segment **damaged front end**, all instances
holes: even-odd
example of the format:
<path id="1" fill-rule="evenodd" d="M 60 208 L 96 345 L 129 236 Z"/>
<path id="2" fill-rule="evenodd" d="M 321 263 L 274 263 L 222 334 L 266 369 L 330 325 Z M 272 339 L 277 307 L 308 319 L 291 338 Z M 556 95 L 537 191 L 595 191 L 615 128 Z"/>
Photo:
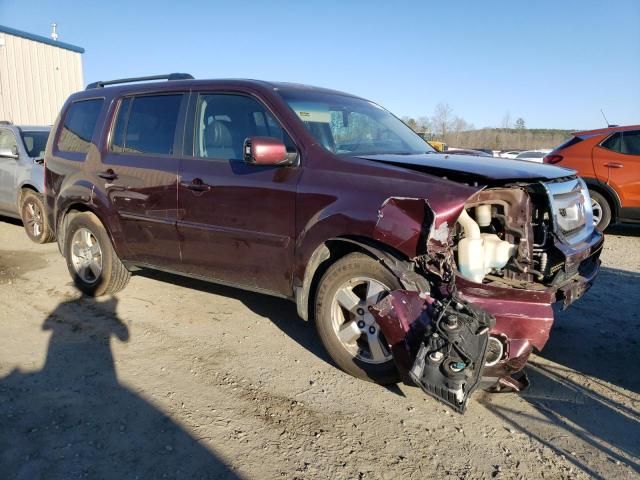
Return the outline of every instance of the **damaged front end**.
<path id="1" fill-rule="evenodd" d="M 599 269 L 602 235 L 593 229 L 588 190 L 579 178 L 563 178 L 548 182 L 519 182 L 480 188 L 463 203 L 450 202 L 436 210 L 424 199 L 389 198 L 380 210 L 375 232 L 380 240 L 396 239 L 396 246 L 406 253 L 412 252 L 414 270 L 427 279 L 428 288 L 393 291 L 371 310 L 393 351 L 395 361 L 406 382 L 415 383 L 426 392 L 460 412 L 464 411 L 470 394 L 480 385 L 492 391 L 520 391 L 529 384 L 521 372 L 532 351 L 542 349 L 547 341 L 554 318 L 554 306 L 566 308 L 590 287 Z"/>

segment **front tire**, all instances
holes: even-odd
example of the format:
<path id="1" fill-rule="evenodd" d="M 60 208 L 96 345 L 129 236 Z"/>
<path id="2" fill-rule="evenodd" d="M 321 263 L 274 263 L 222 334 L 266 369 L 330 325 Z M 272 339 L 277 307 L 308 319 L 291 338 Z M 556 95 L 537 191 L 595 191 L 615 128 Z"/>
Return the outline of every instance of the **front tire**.
<path id="1" fill-rule="evenodd" d="M 69 222 L 65 232 L 64 249 L 64 254 L 69 271 L 77 288 L 87 295 L 96 297 L 103 295 L 113 294 L 123 289 L 129 283 L 130 273 L 121 262 L 114 250 L 110 239 L 104 227 L 93 213 L 77 213 Z"/>
<path id="2" fill-rule="evenodd" d="M 608 227 L 611 222 L 612 216 L 612 209 L 608 200 L 602 195 L 596 191 L 590 190 L 589 192 L 591 197 L 594 220 L 594 224 L 597 229 L 602 232 Z"/>
<path id="3" fill-rule="evenodd" d="M 315 314 L 316 328 L 324 346 L 331 357 L 340 368 L 355 377 L 385 385 L 396 383 L 400 380 L 389 346 L 373 317 L 368 311 L 368 307 L 375 304 L 391 291 L 402 287 L 397 278 L 378 261 L 361 253 L 352 253 L 340 259 L 327 270 L 319 284 L 316 297 Z"/>
<path id="4" fill-rule="evenodd" d="M 40 244 L 50 243 L 55 239 L 54 235 L 49 225 L 45 209 L 43 200 L 41 195 L 31 190 L 25 190 L 21 197 L 20 208 L 20 214 L 27 236 L 34 242 Z"/>

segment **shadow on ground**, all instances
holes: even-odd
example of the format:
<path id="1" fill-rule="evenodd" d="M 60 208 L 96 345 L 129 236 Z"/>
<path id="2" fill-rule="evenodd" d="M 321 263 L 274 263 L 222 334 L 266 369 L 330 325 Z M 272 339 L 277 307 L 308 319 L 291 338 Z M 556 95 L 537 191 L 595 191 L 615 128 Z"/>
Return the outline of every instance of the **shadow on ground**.
<path id="1" fill-rule="evenodd" d="M 625 236 L 633 236 L 637 237 L 640 236 L 640 224 L 623 224 L 621 225 L 617 225 L 610 227 L 605 230 L 605 234 L 609 234 Z"/>
<path id="2" fill-rule="evenodd" d="M 548 344 L 540 355 L 532 357 L 527 369 L 531 383 L 530 389 L 521 395 L 534 409 L 535 414 L 526 413 L 501 401 L 500 397 L 482 396 L 482 402 L 492 411 L 520 430 L 552 448 L 590 476 L 598 478 L 609 478 L 613 472 L 594 468 L 594 455 L 604 455 L 610 468 L 623 468 L 640 472 L 640 396 L 640 370 L 640 311 L 637 307 L 640 293 L 640 274 L 604 267 L 595 285 L 585 297 L 557 317 Z"/>
<path id="3" fill-rule="evenodd" d="M 284 333 L 317 357 L 333 365 L 335 365 L 324 349 L 316 332 L 312 322 L 305 322 L 298 316 L 295 303 L 285 299 L 225 286 L 182 276 L 151 270 L 144 270 L 137 273 L 137 275 L 208 293 L 235 299 L 241 302 L 254 313 L 268 319 Z"/>
<path id="4" fill-rule="evenodd" d="M 592 289 L 581 299 L 556 317 L 549 341 L 540 356 L 556 363 L 636 393 L 640 393 L 640 371 L 637 367 L 640 363 L 640 273 L 603 267 Z"/>
<path id="5" fill-rule="evenodd" d="M 51 332 L 45 364 L 42 370 L 32 373 L 13 372 L 0 380 L 0 470 L 4 479 L 61 479 L 88 478 L 114 479 L 155 478 L 214 478 L 233 479 L 238 478 L 215 454 L 198 443 L 190 434 L 155 407 L 119 383 L 110 346 L 111 338 L 126 342 L 130 338 L 127 326 L 116 314 L 116 299 L 100 302 L 86 297 L 60 304 L 44 321 L 43 329 Z"/>

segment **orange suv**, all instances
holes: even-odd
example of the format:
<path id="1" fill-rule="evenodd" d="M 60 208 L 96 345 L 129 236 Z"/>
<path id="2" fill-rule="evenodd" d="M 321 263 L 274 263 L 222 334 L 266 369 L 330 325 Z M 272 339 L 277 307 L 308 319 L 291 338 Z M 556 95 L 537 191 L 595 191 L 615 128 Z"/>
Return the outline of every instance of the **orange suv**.
<path id="1" fill-rule="evenodd" d="M 604 230 L 610 223 L 623 222 L 640 223 L 640 124 L 631 126 L 618 126 L 588 131 L 574 132 L 572 138 L 555 149 L 544 158 L 544 163 L 557 164 L 575 169 L 588 185 L 592 201 L 594 222 L 600 231 Z"/>

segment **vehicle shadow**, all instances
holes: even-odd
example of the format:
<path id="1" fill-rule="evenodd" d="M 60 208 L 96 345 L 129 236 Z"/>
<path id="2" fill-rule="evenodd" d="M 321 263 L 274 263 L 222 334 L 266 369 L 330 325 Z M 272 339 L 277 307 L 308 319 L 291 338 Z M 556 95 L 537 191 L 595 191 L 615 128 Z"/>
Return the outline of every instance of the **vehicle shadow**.
<path id="1" fill-rule="evenodd" d="M 60 479 L 83 478 L 122 479 L 145 478 L 215 478 L 234 479 L 239 478 L 216 454 L 203 446 L 167 415 L 119 383 L 110 344 L 112 336 L 125 343 L 129 340 L 129 328 L 116 314 L 116 298 L 101 303 L 86 297 L 60 304 L 45 320 L 42 328 L 51 332 L 45 364 L 40 371 L 25 373 L 16 370 L 0 380 L 0 470 L 4 479 Z"/>
<path id="2" fill-rule="evenodd" d="M 0 215 L 0 221 L 17 226 L 18 226 L 22 227 L 23 225 L 22 221 L 18 219 L 11 217 L 4 216 Z"/>
<path id="3" fill-rule="evenodd" d="M 232 298 L 241 302 L 254 313 L 268 319 L 286 335 L 321 360 L 336 368 L 340 369 L 324 348 L 312 321 L 303 321 L 298 315 L 295 303 L 285 299 L 235 288 L 164 272 L 152 270 L 140 270 L 136 275 L 208 293 Z M 387 390 L 396 395 L 404 397 L 404 393 L 396 384 L 382 386 Z"/>
<path id="4" fill-rule="evenodd" d="M 634 366 L 640 365 L 640 309 L 637 305 L 640 301 L 640 273 L 627 271 L 608 267 L 603 267 L 594 285 L 586 295 L 565 311 L 558 313 L 548 342 L 541 354 L 544 358 L 582 373 L 636 393 L 640 393 L 640 370 Z"/>
<path id="5" fill-rule="evenodd" d="M 606 234 L 610 234 L 624 236 L 636 236 L 636 237 L 640 236 L 640 224 L 620 224 L 622 225 L 617 225 L 607 228 L 604 233 Z"/>
<path id="6" fill-rule="evenodd" d="M 140 270 L 136 275 L 208 293 L 232 298 L 241 302 L 254 313 L 268 319 L 284 333 L 310 352 L 325 362 L 335 365 L 323 347 L 312 323 L 304 321 L 298 316 L 295 303 L 285 299 L 212 283 L 205 281 L 153 270 Z"/>
<path id="7" fill-rule="evenodd" d="M 594 478 L 610 478 L 615 475 L 613 469 L 632 469 L 640 473 L 640 412 L 639 408 L 640 374 L 637 367 L 640 363 L 640 314 L 637 305 L 640 288 L 640 274 L 605 267 L 591 291 L 568 310 L 558 314 L 548 344 L 540 354 L 533 356 L 527 367 L 532 386 L 520 396 L 535 409 L 516 409 L 500 400 L 500 396 L 481 395 L 480 401 L 490 410 L 519 430 L 534 438 L 563 455 L 578 468 Z M 594 455 L 601 455 L 605 461 L 596 461 Z"/>

